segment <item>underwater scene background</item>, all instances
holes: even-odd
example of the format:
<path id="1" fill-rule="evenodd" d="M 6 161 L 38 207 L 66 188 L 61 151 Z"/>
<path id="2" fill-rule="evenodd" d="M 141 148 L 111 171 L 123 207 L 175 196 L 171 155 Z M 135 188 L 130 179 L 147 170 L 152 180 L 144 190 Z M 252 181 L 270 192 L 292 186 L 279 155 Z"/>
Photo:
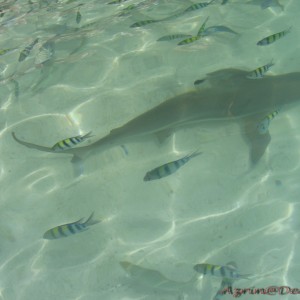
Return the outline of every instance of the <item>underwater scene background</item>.
<path id="1" fill-rule="evenodd" d="M 0 300 L 92 300 L 101 299 L 110 300 L 157 299 L 161 300 L 230 299 L 235 295 L 217 293 L 221 288 L 248 289 L 242 297 L 246 299 L 264 299 L 269 296 L 261 294 L 249 295 L 253 289 L 285 286 L 300 290 L 299 230 L 300 122 L 300 88 L 290 87 L 289 74 L 300 71 L 299 17 L 300 0 L 215 0 L 206 2 L 171 0 L 85 1 L 17 0 L 2 2 L 0 6 L 0 74 L 1 180 L 0 209 Z M 198 117 L 191 117 L 191 110 L 185 109 L 193 95 L 206 103 Z M 175 127 L 169 107 L 159 106 L 158 112 L 148 117 L 145 113 L 168 100 L 179 116 Z M 285 296 L 276 291 L 272 299 L 297 299 L 297 290 L 283 289 Z M 265 146 L 256 161 L 251 161 L 251 150 L 260 148 L 265 141 Z M 97 141 L 110 134 L 118 137 L 107 141 L 104 148 Z M 134 126 L 121 127 L 142 114 Z M 246 130 L 248 122 L 255 124 L 253 135 Z M 256 44 L 267 36 L 266 45 Z M 219 104 L 210 111 L 209 102 Z M 76 149 L 80 147 L 87 149 L 77 155 Z M 218 110 L 227 101 L 226 111 Z"/>

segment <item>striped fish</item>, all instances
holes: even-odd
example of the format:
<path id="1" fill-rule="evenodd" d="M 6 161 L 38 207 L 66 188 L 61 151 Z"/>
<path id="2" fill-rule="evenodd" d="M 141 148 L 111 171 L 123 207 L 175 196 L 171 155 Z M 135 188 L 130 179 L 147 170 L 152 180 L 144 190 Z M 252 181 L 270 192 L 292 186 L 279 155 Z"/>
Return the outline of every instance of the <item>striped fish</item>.
<path id="1" fill-rule="evenodd" d="M 177 45 L 184 45 L 189 44 L 195 42 L 195 41 L 200 39 L 202 37 L 198 36 L 192 36 L 192 37 L 185 39 L 178 43 Z"/>
<path id="2" fill-rule="evenodd" d="M 61 225 L 55 227 L 49 230 L 44 233 L 43 238 L 46 239 L 50 240 L 62 238 L 70 236 L 74 234 L 82 232 L 88 230 L 90 225 L 91 226 L 95 224 L 102 222 L 97 220 L 92 220 L 93 216 L 93 212 L 88 219 L 84 222 L 82 222 L 83 218 L 75 222 Z"/>
<path id="3" fill-rule="evenodd" d="M 289 27 L 289 28 L 283 31 L 276 33 L 264 38 L 256 43 L 258 44 L 256 45 L 263 46 L 268 45 L 274 42 L 283 37 L 291 31 L 291 27 Z"/>
<path id="4" fill-rule="evenodd" d="M 138 7 L 138 5 L 134 4 L 132 4 L 123 9 L 121 11 L 118 15 L 119 17 L 124 16 L 126 16 L 130 15 L 131 11 Z"/>
<path id="5" fill-rule="evenodd" d="M 45 64 L 45 63 L 50 61 L 53 57 L 55 52 L 55 45 L 53 41 L 49 40 L 46 42 L 40 47 L 38 52 L 35 58 L 35 62 L 33 62 L 37 65 L 40 65 Z"/>
<path id="6" fill-rule="evenodd" d="M 193 11 L 204 8 L 213 3 L 216 0 L 211 0 L 210 2 L 206 2 L 196 3 L 190 6 L 185 10 L 184 11 L 184 12 L 188 12 Z"/>
<path id="7" fill-rule="evenodd" d="M 276 110 L 266 116 L 261 120 L 257 126 L 257 128 L 260 134 L 266 134 L 267 132 L 271 121 L 278 115 L 279 111 L 280 110 Z"/>
<path id="8" fill-rule="evenodd" d="M 256 69 L 250 72 L 246 77 L 250 79 L 258 79 L 262 78 L 267 71 L 274 65 L 273 60 L 271 62 L 263 66 L 259 67 Z"/>
<path id="9" fill-rule="evenodd" d="M 246 274 L 242 275 L 238 273 L 236 269 L 229 265 L 223 266 L 208 264 L 198 264 L 194 266 L 194 270 L 204 275 L 209 274 L 217 277 L 233 279 L 248 279 L 250 275 L 251 274 Z"/>
<path id="10" fill-rule="evenodd" d="M 12 84 L 13 82 L 14 88 L 14 94 L 17 99 L 19 96 L 19 85 L 18 81 L 14 80 L 16 79 L 11 79 Z"/>
<path id="11" fill-rule="evenodd" d="M 183 40 L 182 41 L 177 44 L 179 45 L 185 45 L 193 42 L 200 39 L 202 37 L 205 30 L 205 27 L 207 22 L 209 18 L 208 16 L 201 26 L 197 34 L 197 36 L 193 36 Z"/>
<path id="12" fill-rule="evenodd" d="M 233 282 L 236 280 L 229 278 L 225 278 L 227 277 L 223 278 L 219 289 L 213 299 L 214 300 L 220 300 L 222 297 L 223 296 L 230 293 L 231 290 L 232 292 L 232 288 Z M 237 266 L 235 262 L 230 262 L 225 265 L 233 269 L 237 270 Z"/>
<path id="13" fill-rule="evenodd" d="M 153 23 L 161 21 L 159 20 L 142 20 L 144 21 L 139 21 L 135 23 L 130 26 L 132 28 L 140 27 Z"/>
<path id="14" fill-rule="evenodd" d="M 19 56 L 19 57 L 18 61 L 20 62 L 25 60 L 28 56 L 31 51 L 35 45 L 36 44 L 37 44 L 39 40 L 38 38 L 35 40 L 29 45 L 22 50 Z"/>
<path id="15" fill-rule="evenodd" d="M 16 50 L 16 48 L 10 48 L 6 49 L 1 49 L 0 52 L 0 56 L 4 55 L 5 54 L 14 51 L 12 50 Z"/>
<path id="16" fill-rule="evenodd" d="M 163 178 L 164 177 L 168 176 L 174 173 L 180 168 L 184 165 L 192 158 L 201 154 L 203 153 L 201 152 L 197 152 L 197 151 L 180 159 L 167 163 L 152 170 L 146 173 L 144 177 L 144 181 L 150 181 Z"/>
<path id="17" fill-rule="evenodd" d="M 203 36 L 203 32 L 205 31 L 206 24 L 209 18 L 208 16 L 201 26 L 197 34 L 197 36 L 202 37 Z"/>
<path id="18" fill-rule="evenodd" d="M 108 3 L 106 4 L 119 4 L 127 1 L 129 0 L 114 0 Z"/>
<path id="19" fill-rule="evenodd" d="M 58 152 L 63 151 L 67 149 L 69 149 L 73 147 L 91 137 L 91 131 L 84 135 L 80 135 L 73 137 L 68 138 L 60 141 L 55 144 L 52 148 L 52 150 Z"/>
<path id="20" fill-rule="evenodd" d="M 239 34 L 228 27 L 226 26 L 220 25 L 218 26 L 211 26 L 206 29 L 205 30 L 203 34 L 203 35 L 207 36 L 208 35 L 214 34 L 220 32 L 226 32 L 234 34 L 238 35 L 236 34 Z"/>
<path id="21" fill-rule="evenodd" d="M 169 41 L 180 38 L 185 38 L 192 37 L 192 35 L 182 34 L 173 34 L 171 35 L 167 35 L 162 37 L 157 40 L 158 41 Z"/>

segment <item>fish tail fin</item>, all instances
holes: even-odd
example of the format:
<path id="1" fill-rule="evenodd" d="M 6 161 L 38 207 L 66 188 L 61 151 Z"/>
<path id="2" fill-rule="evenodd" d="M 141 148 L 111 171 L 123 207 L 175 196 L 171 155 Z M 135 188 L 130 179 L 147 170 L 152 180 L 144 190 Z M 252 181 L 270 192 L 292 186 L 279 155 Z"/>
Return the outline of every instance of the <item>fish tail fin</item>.
<path id="1" fill-rule="evenodd" d="M 83 136 L 81 137 L 85 139 L 95 136 L 93 134 L 92 136 L 92 131 L 89 132 Z"/>
<path id="2" fill-rule="evenodd" d="M 94 213 L 93 211 L 87 220 L 83 223 L 87 226 L 91 226 L 99 223 L 102 221 L 97 220 L 93 220 Z"/>
<path id="3" fill-rule="evenodd" d="M 199 150 L 197 150 L 195 151 L 186 157 L 188 157 L 190 159 L 202 154 L 204 152 L 200 152 Z"/>

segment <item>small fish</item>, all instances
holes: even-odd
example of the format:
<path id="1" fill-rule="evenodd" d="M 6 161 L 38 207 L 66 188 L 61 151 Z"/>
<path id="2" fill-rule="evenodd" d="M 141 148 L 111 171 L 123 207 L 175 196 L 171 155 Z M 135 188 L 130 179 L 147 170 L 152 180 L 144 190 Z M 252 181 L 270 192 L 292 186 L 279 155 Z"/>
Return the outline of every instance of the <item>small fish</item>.
<path id="1" fill-rule="evenodd" d="M 167 163 L 156 168 L 146 173 L 144 177 L 144 181 L 150 181 L 163 178 L 164 177 L 168 176 L 174 173 L 181 167 L 187 163 L 190 159 L 203 153 L 201 152 L 197 152 L 197 151 L 180 159 Z"/>
<path id="2" fill-rule="evenodd" d="M 35 45 L 36 44 L 37 44 L 39 40 L 38 38 L 35 40 L 29 45 L 22 50 L 19 56 L 19 57 L 18 61 L 20 62 L 25 60 L 28 56 L 31 51 Z"/>
<path id="3" fill-rule="evenodd" d="M 130 15 L 131 11 L 138 7 L 138 5 L 134 4 L 132 4 L 123 9 L 121 11 L 118 15 L 119 17 L 126 16 Z"/>
<path id="4" fill-rule="evenodd" d="M 215 265 L 209 264 L 198 264 L 194 266 L 194 270 L 204 275 L 209 274 L 210 274 L 217 277 L 233 279 L 248 279 L 250 275 L 251 274 L 246 274 L 242 275 L 238 273 L 235 269 L 228 265 L 224 266 Z"/>
<path id="5" fill-rule="evenodd" d="M 96 220 L 92 220 L 93 216 L 93 212 L 88 219 L 84 222 L 83 223 L 83 218 L 75 222 L 65 224 L 57 226 L 51 229 L 50 229 L 44 233 L 43 238 L 46 239 L 50 240 L 62 238 L 70 236 L 74 234 L 82 232 L 88 230 L 90 226 L 94 225 L 101 222 L 101 221 Z"/>
<path id="6" fill-rule="evenodd" d="M 113 1 L 112 1 L 106 4 L 119 4 L 127 1 L 129 0 L 115 0 Z"/>
<path id="7" fill-rule="evenodd" d="M 289 27 L 289 28 L 283 31 L 276 33 L 264 38 L 256 43 L 258 44 L 256 45 L 263 46 L 268 45 L 276 41 L 281 38 L 287 34 L 291 31 L 291 27 Z"/>
<path id="8" fill-rule="evenodd" d="M 264 0 L 261 4 L 261 8 L 264 9 L 268 8 L 269 7 L 279 7 L 283 10 L 284 10 L 284 6 L 279 3 L 278 0 Z"/>
<path id="9" fill-rule="evenodd" d="M 78 9 L 76 16 L 76 23 L 79 24 L 81 20 L 82 16 L 80 13 L 80 12 Z"/>
<path id="10" fill-rule="evenodd" d="M 184 45 L 195 42 L 195 41 L 200 39 L 203 35 L 203 33 L 205 29 L 206 24 L 209 18 L 208 16 L 201 26 L 197 34 L 197 36 L 193 36 L 183 40 L 176 45 Z"/>
<path id="11" fill-rule="evenodd" d="M 221 4 L 221 5 L 225 5 L 228 1 L 229 0 L 223 0 Z"/>
<path id="12" fill-rule="evenodd" d="M 10 48 L 8 49 L 1 49 L 0 52 L 0 56 L 10 52 L 16 49 L 17 48 Z"/>
<path id="13" fill-rule="evenodd" d="M 54 54 L 55 50 L 54 42 L 52 41 L 47 41 L 39 48 L 39 52 L 37 54 L 35 58 L 35 62 L 33 62 L 37 65 L 41 65 L 51 60 Z"/>
<path id="14" fill-rule="evenodd" d="M 53 151 L 58 152 L 63 151 L 67 149 L 69 149 L 73 147 L 91 137 L 91 131 L 85 135 L 81 135 L 73 137 L 68 138 L 60 141 L 55 144 L 52 148 Z"/>
<path id="15" fill-rule="evenodd" d="M 267 71 L 274 65 L 273 60 L 271 62 L 263 66 L 259 67 L 256 69 L 250 72 L 246 77 L 250 79 L 258 79 L 262 78 Z"/>
<path id="16" fill-rule="evenodd" d="M 157 40 L 158 41 L 170 41 L 175 39 L 182 38 L 192 37 L 192 35 L 182 34 L 173 34 L 171 35 L 167 35 L 162 37 Z"/>
<path id="17" fill-rule="evenodd" d="M 257 126 L 258 132 L 261 134 L 266 134 L 267 132 L 271 121 L 278 115 L 279 111 L 280 110 L 276 110 L 271 113 L 267 115 L 261 120 Z"/>
<path id="18" fill-rule="evenodd" d="M 188 12 L 197 10 L 203 8 L 204 8 L 213 3 L 216 0 L 212 0 L 209 2 L 196 3 L 190 6 L 185 10 L 184 11 L 184 12 Z"/>
<path id="19" fill-rule="evenodd" d="M 197 86 L 203 83 L 203 81 L 204 83 L 206 79 L 199 79 L 195 81 L 194 80 L 194 85 Z"/>
<path id="20" fill-rule="evenodd" d="M 229 28 L 230 27 L 219 25 L 221 26 L 212 26 L 207 28 L 203 33 L 204 36 L 214 34 L 220 32 L 226 32 L 234 34 L 238 34 L 238 33 Z"/>
<path id="21" fill-rule="evenodd" d="M 208 16 L 201 26 L 197 34 L 197 36 L 202 37 L 203 35 L 204 30 L 205 32 L 205 27 L 207 22 L 209 18 Z"/>
<path id="22" fill-rule="evenodd" d="M 192 36 L 192 37 L 185 39 L 178 43 L 177 45 L 184 45 L 189 44 L 195 42 L 195 41 L 200 39 L 202 37 L 198 36 Z"/>
<path id="23" fill-rule="evenodd" d="M 153 23 L 161 21 L 159 20 L 142 20 L 144 21 L 139 21 L 135 23 L 130 26 L 131 28 L 140 27 Z"/>
<path id="24" fill-rule="evenodd" d="M 18 81 L 17 81 L 14 79 L 11 80 L 11 81 L 14 85 L 14 94 L 17 99 L 19 96 L 19 92 L 20 88 L 19 90 L 19 85 Z"/>

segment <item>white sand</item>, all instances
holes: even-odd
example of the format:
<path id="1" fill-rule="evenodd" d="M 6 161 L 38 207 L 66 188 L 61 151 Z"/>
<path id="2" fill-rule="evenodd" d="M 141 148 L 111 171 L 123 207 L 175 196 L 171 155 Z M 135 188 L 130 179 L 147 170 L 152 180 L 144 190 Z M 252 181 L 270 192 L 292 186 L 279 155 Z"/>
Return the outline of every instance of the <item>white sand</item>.
<path id="1" fill-rule="evenodd" d="M 26 148 L 16 143 L 11 136 L 12 130 L 24 140 L 50 147 L 62 138 L 93 131 L 94 140 L 174 95 L 193 89 L 193 81 L 204 78 L 206 73 L 225 68 L 241 68 L 249 71 L 274 59 L 275 64 L 270 73 L 275 75 L 299 70 L 299 22 L 300 0 L 280 0 L 286 9 L 272 8 L 263 10 L 257 5 L 246 5 L 247 0 L 230 0 L 225 6 L 215 5 L 170 21 L 153 24 L 138 29 L 128 27 L 133 23 L 143 19 L 162 18 L 188 6 L 180 1 L 164 1 L 124 19 L 112 16 L 123 7 L 139 1 L 131 1 L 121 7 L 106 5 L 103 0 L 81 6 L 82 22 L 77 26 L 75 20 L 77 8 L 72 10 L 79 2 L 59 5 L 59 9 L 36 11 L 22 18 L 18 24 L 3 28 L 1 49 L 15 47 L 20 49 L 1 58 L 6 77 L 16 72 L 21 94 L 16 99 L 12 83 L 1 85 L 1 149 L 0 176 L 1 182 L 0 209 L 0 300 L 123 300 L 144 299 L 175 300 L 212 299 L 220 285 L 220 279 L 211 277 L 198 277 L 192 267 L 197 263 L 225 264 L 233 260 L 237 263 L 240 273 L 257 275 L 254 279 L 237 281 L 235 287 L 262 287 L 286 285 L 300 289 L 299 238 L 299 170 L 300 166 L 299 105 L 279 114 L 270 126 L 272 141 L 260 163 L 253 169 L 249 170 L 248 147 L 236 123 L 222 125 L 209 123 L 176 132 L 160 147 L 154 138 L 143 138 L 132 143 L 125 144 L 128 154 L 119 146 L 86 160 L 84 176 L 79 179 L 74 178 L 70 156 L 49 154 Z M 40 69 L 34 67 L 34 59 L 39 47 L 56 33 L 44 31 L 46 27 L 55 24 L 79 27 L 95 21 L 99 23 L 77 32 L 71 31 L 57 40 L 54 65 Z M 178 41 L 156 43 L 159 37 L 176 32 L 196 34 L 200 23 L 210 15 L 208 26 L 225 25 L 240 33 L 238 38 L 225 32 L 182 47 L 176 46 Z M 94 210 L 96 218 L 104 221 L 85 232 L 64 239 L 48 241 L 42 239 L 44 232 L 53 227 L 89 216 Z M 145 173 L 156 166 L 188 154 L 199 148 L 204 154 L 195 158 L 175 174 L 157 181 L 143 183 Z M 271 33 L 280 31 L 293 25 L 291 34 L 269 47 L 257 47 L 255 42 Z M 19 52 L 37 37 L 41 40 L 24 62 L 18 63 Z M 27 11 L 20 0 L 2 19 L 20 15 Z M 299 295 L 273 296 L 273 299 L 296 299 Z M 122 260 L 133 263 L 127 271 L 119 265 Z M 267 299 L 262 295 L 254 295 L 243 299 Z"/>

